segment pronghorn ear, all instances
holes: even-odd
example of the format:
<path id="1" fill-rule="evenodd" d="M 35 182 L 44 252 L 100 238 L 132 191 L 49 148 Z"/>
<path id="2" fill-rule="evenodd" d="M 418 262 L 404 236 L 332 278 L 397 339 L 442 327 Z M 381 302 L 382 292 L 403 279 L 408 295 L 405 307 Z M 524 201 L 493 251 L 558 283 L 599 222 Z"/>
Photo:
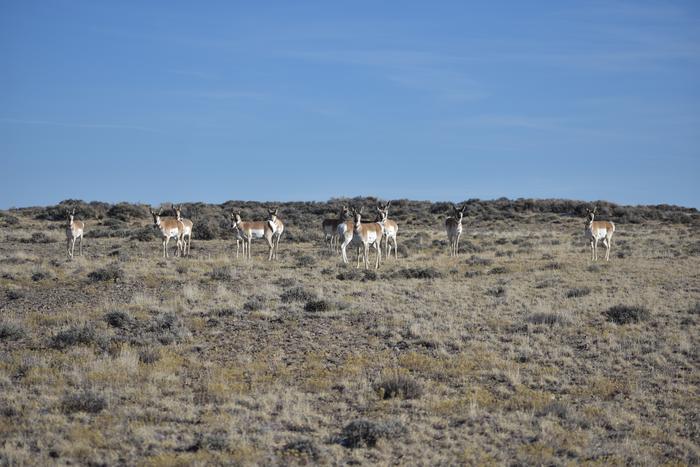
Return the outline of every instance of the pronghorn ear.
<path id="1" fill-rule="evenodd" d="M 359 213 L 362 214 L 364 207 L 365 206 L 361 206 L 360 209 Z"/>

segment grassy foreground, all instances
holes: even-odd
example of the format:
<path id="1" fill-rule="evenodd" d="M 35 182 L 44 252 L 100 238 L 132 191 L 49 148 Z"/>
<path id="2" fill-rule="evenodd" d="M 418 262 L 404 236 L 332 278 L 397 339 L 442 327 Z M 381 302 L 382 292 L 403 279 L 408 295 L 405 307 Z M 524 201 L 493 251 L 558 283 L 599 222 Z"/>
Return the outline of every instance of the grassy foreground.
<path id="1" fill-rule="evenodd" d="M 343 463 L 378 464 L 698 464 L 700 431 L 700 237 L 697 225 L 654 222 L 617 225 L 610 262 L 591 263 L 580 218 L 559 216 L 473 221 L 465 217 L 461 257 L 448 257 L 445 235 L 438 222 L 432 229 L 399 221 L 400 260 L 386 259 L 378 272 L 358 272 L 324 249 L 317 234 L 306 242 L 293 225 L 287 225 L 294 242 L 282 240 L 279 261 L 268 264 L 262 241 L 253 245 L 253 261 L 237 260 L 230 240 L 198 240 L 195 229 L 191 258 L 162 259 L 160 242 L 123 238 L 85 238 L 84 257 L 66 260 L 62 224 L 47 231 L 48 222 L 21 215 L 0 230 L 0 464 L 144 464 L 149 465 Z"/>

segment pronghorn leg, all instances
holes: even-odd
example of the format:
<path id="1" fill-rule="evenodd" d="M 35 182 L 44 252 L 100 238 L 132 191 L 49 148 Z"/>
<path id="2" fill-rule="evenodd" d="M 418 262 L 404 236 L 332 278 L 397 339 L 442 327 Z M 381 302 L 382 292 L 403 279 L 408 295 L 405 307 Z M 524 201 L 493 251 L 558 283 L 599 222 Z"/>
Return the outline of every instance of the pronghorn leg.
<path id="1" fill-rule="evenodd" d="M 591 240 L 590 244 L 591 256 L 591 260 L 593 261 L 595 260 L 594 247 L 594 240 Z"/>
<path id="2" fill-rule="evenodd" d="M 603 245 L 604 245 L 606 249 L 605 260 L 608 261 L 609 261 L 610 244 L 607 238 L 604 238 L 603 241 Z"/>
<path id="3" fill-rule="evenodd" d="M 273 257 L 274 247 L 274 238 L 270 237 L 265 237 L 268 244 L 269 250 L 268 261 L 271 261 Z"/>
<path id="4" fill-rule="evenodd" d="M 345 237 L 341 246 L 341 249 L 343 261 L 346 265 L 349 261 L 347 255 L 347 247 L 349 243 L 349 242 Z"/>
<path id="5" fill-rule="evenodd" d="M 375 269 L 378 269 L 380 263 L 381 255 L 381 242 L 375 242 L 375 244 L 374 245 L 377 251 L 377 256 L 375 265 Z"/>
<path id="6" fill-rule="evenodd" d="M 167 249 L 167 246 L 169 238 L 167 236 L 163 241 L 163 248 L 164 254 L 163 252 L 164 258 L 166 258 L 168 257 Z"/>
<path id="7" fill-rule="evenodd" d="M 398 259 L 398 254 L 397 239 L 395 235 L 393 238 L 392 236 L 394 250 L 395 254 L 395 259 Z"/>
<path id="8" fill-rule="evenodd" d="M 67 239 L 66 244 L 66 248 L 67 256 L 70 260 L 71 256 L 70 247 L 71 240 L 69 239 Z"/>
<path id="9" fill-rule="evenodd" d="M 357 248 L 357 263 L 356 268 L 359 268 L 360 264 L 361 247 L 359 245 Z"/>
<path id="10" fill-rule="evenodd" d="M 364 257 L 365 269 L 367 270 L 369 267 L 369 256 L 370 246 L 368 242 L 364 247 Z"/>
<path id="11" fill-rule="evenodd" d="M 79 256 L 82 256 L 82 247 L 83 235 L 80 235 L 79 240 Z"/>
<path id="12" fill-rule="evenodd" d="M 455 244 L 455 256 L 458 256 L 459 254 L 459 242 L 461 235 L 462 234 L 458 233 L 457 236 Z"/>
<path id="13" fill-rule="evenodd" d="M 599 240 L 596 238 L 594 242 L 594 261 L 597 261 L 598 258 L 597 253 L 597 245 Z"/>
<path id="14" fill-rule="evenodd" d="M 236 259 L 240 258 L 239 257 L 240 245 L 240 241 L 238 240 L 236 240 L 236 247 L 237 245 L 236 252 Z"/>

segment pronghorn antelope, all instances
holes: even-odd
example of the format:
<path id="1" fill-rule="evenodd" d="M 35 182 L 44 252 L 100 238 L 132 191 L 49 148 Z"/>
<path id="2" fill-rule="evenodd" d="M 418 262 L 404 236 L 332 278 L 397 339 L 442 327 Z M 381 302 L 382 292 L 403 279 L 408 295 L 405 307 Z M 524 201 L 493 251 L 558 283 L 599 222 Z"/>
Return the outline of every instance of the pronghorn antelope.
<path id="1" fill-rule="evenodd" d="M 75 209 L 74 207 L 71 213 L 66 212 L 68 218 L 68 222 L 66 230 L 67 242 L 67 252 L 68 258 L 72 259 L 74 255 L 75 242 L 78 238 L 80 239 L 79 246 L 79 255 L 82 256 L 82 246 L 84 227 L 84 222 L 79 220 L 74 220 Z"/>
<path id="2" fill-rule="evenodd" d="M 463 205 L 459 210 L 453 203 L 452 207 L 453 211 L 453 215 L 448 217 L 445 222 L 445 225 L 450 246 L 450 256 L 458 256 L 459 242 L 462 231 L 462 221 L 466 205 Z"/>
<path id="3" fill-rule="evenodd" d="M 375 269 L 378 269 L 381 256 L 381 241 L 383 234 L 383 227 L 379 222 L 363 224 L 361 222 L 362 206 L 359 212 L 353 208 L 353 220 L 354 224 L 353 233 L 353 238 L 358 242 L 358 255 L 357 268 L 359 268 L 361 253 L 364 259 L 365 269 L 369 269 L 369 249 L 372 245 L 377 251 Z"/>
<path id="4" fill-rule="evenodd" d="M 251 259 L 251 244 L 253 239 L 265 238 L 269 248 L 269 252 L 268 261 L 273 259 L 274 240 L 275 232 L 271 227 L 277 224 L 269 219 L 266 221 L 242 221 L 240 213 L 234 212 L 232 215 L 232 228 L 238 231 L 243 240 L 244 246 L 244 258 L 247 252 L 247 257 Z"/>
<path id="5" fill-rule="evenodd" d="M 277 216 L 278 212 L 278 208 L 276 207 L 273 209 L 268 207 L 268 217 L 267 221 L 269 225 L 273 232 L 273 244 L 272 259 L 277 259 L 277 255 L 279 246 L 279 242 L 282 235 L 284 231 L 284 224 L 282 220 Z"/>
<path id="6" fill-rule="evenodd" d="M 238 260 L 241 242 L 243 246 L 243 252 L 244 258 L 246 257 L 247 245 L 247 241 L 243 235 L 242 231 L 238 226 L 235 216 L 232 213 L 232 224 L 231 228 L 234 230 L 236 237 L 236 257 Z"/>
<path id="7" fill-rule="evenodd" d="M 339 237 L 338 232 L 338 227 L 345 219 L 349 211 L 346 205 L 342 207 L 337 218 L 325 219 L 322 222 L 322 229 L 325 235 L 325 239 L 328 243 L 330 252 L 331 251 L 337 250 Z"/>
<path id="8" fill-rule="evenodd" d="M 380 216 L 380 223 L 382 224 L 384 232 L 385 244 L 384 248 L 386 258 L 390 257 L 391 247 L 389 240 L 392 240 L 395 253 L 395 258 L 398 259 L 397 246 L 397 238 L 398 226 L 396 222 L 388 219 L 388 209 L 391 203 L 389 200 L 383 207 L 380 205 L 376 208 Z"/>
<path id="9" fill-rule="evenodd" d="M 354 222 L 348 219 L 350 212 L 346 210 L 343 214 L 344 218 L 342 222 L 338 224 L 337 231 L 339 241 L 342 241 L 341 246 L 341 251 L 343 262 L 347 264 L 348 262 L 347 254 L 346 250 L 348 245 L 353 241 L 354 229 Z"/>
<path id="10" fill-rule="evenodd" d="M 184 228 L 183 222 L 173 217 L 161 217 L 162 208 L 157 213 L 150 209 L 150 212 L 153 217 L 154 226 L 158 227 L 163 237 L 163 255 L 166 259 L 168 256 L 167 248 L 170 238 L 175 237 L 177 240 L 177 247 L 176 256 L 181 253 L 183 248 L 182 243 Z"/>
<path id="11" fill-rule="evenodd" d="M 181 205 L 175 206 L 171 205 L 177 216 L 177 220 L 182 222 L 184 229 L 182 236 L 182 242 L 183 256 L 189 256 L 190 250 L 192 229 L 193 227 L 193 223 L 191 220 L 187 219 L 181 217 Z M 185 236 L 187 238 L 185 241 Z"/>
<path id="12" fill-rule="evenodd" d="M 605 260 L 609 261 L 612 237 L 615 230 L 615 225 L 609 221 L 594 221 L 594 217 L 597 211 L 597 207 L 595 207 L 593 211 L 587 209 L 586 237 L 590 239 L 591 252 L 593 261 L 598 260 L 597 249 L 598 240 L 602 240 L 606 250 Z"/>

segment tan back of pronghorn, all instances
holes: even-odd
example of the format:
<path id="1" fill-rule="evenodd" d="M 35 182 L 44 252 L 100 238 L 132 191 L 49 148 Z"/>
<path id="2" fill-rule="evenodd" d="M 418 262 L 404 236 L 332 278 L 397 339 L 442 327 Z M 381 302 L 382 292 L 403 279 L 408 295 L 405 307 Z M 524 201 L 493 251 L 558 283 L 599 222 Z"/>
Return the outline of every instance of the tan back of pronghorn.
<path id="1" fill-rule="evenodd" d="M 465 209 L 466 211 L 466 206 L 462 206 L 459 210 L 454 204 L 452 206 L 453 214 L 447 218 L 445 222 L 445 226 L 450 246 L 450 256 L 458 256 L 459 241 L 462 233 L 462 222 Z"/>
<path id="2" fill-rule="evenodd" d="M 268 260 L 273 260 L 274 238 L 275 232 L 273 231 L 272 224 L 269 220 L 263 221 L 243 221 L 239 213 L 235 211 L 232 215 L 232 228 L 238 231 L 243 239 L 244 245 L 244 257 L 247 251 L 248 258 L 251 258 L 251 244 L 253 239 L 264 238 L 268 244 L 269 252 Z"/>
<path id="3" fill-rule="evenodd" d="M 342 207 L 337 218 L 327 218 L 322 221 L 322 229 L 324 233 L 325 239 L 331 251 L 337 250 L 339 236 L 338 231 L 338 227 L 345 219 L 349 212 L 347 206 L 342 206 Z"/>
<path id="4" fill-rule="evenodd" d="M 278 207 L 268 208 L 268 217 L 267 221 L 269 226 L 273 233 L 273 247 L 270 259 L 277 259 L 277 255 L 279 246 L 279 242 L 282 235 L 284 231 L 284 224 L 282 220 L 278 217 Z"/>
<path id="5" fill-rule="evenodd" d="M 68 223 L 66 228 L 67 244 L 67 254 L 69 259 L 73 259 L 76 239 L 79 239 L 79 255 L 82 256 L 82 245 L 84 229 L 84 222 L 79 220 L 74 220 L 75 208 L 69 213 L 67 211 Z"/>
<path id="6" fill-rule="evenodd" d="M 182 244 L 183 251 L 183 255 L 189 255 L 191 242 L 191 236 L 193 227 L 193 223 L 191 220 L 181 217 L 181 205 L 175 206 L 171 205 L 171 208 L 175 211 L 177 220 L 182 222 L 184 229 L 182 236 L 183 246 Z"/>
<path id="7" fill-rule="evenodd" d="M 177 245 L 176 256 L 182 253 L 183 246 L 182 243 L 184 228 L 183 222 L 173 217 L 161 217 L 162 208 L 157 213 L 150 209 L 154 224 L 160 231 L 163 238 L 162 242 L 163 246 L 163 257 L 168 258 L 168 253 L 167 248 L 170 238 L 176 237 L 177 241 Z"/>
<path id="8" fill-rule="evenodd" d="M 397 240 L 398 226 L 395 221 L 388 219 L 388 210 L 390 206 L 390 202 L 387 202 L 384 206 L 378 205 L 377 210 L 380 216 L 380 222 L 384 229 L 385 248 L 384 246 L 386 258 L 390 257 L 391 247 L 390 240 L 392 241 L 396 259 L 398 259 L 397 246 Z"/>
<path id="9" fill-rule="evenodd" d="M 599 240 L 603 240 L 603 244 L 606 248 L 606 253 L 605 258 L 608 262 L 611 248 L 611 240 L 616 227 L 611 221 L 596 221 L 594 220 L 597 209 L 596 206 L 593 211 L 587 210 L 587 221 L 585 234 L 588 239 L 590 239 L 591 252 L 593 261 L 597 260 L 597 245 Z"/>
<path id="10" fill-rule="evenodd" d="M 361 253 L 364 258 L 365 269 L 368 269 L 369 262 L 368 258 L 370 246 L 374 246 L 377 252 L 375 265 L 375 269 L 378 269 L 381 258 L 381 242 L 383 234 L 383 227 L 379 222 L 362 224 L 361 220 L 362 208 L 358 211 L 353 209 L 353 223 L 354 221 L 353 237 L 355 241 L 359 240 L 358 249 L 358 257 L 357 266 L 359 269 L 360 257 Z"/>

